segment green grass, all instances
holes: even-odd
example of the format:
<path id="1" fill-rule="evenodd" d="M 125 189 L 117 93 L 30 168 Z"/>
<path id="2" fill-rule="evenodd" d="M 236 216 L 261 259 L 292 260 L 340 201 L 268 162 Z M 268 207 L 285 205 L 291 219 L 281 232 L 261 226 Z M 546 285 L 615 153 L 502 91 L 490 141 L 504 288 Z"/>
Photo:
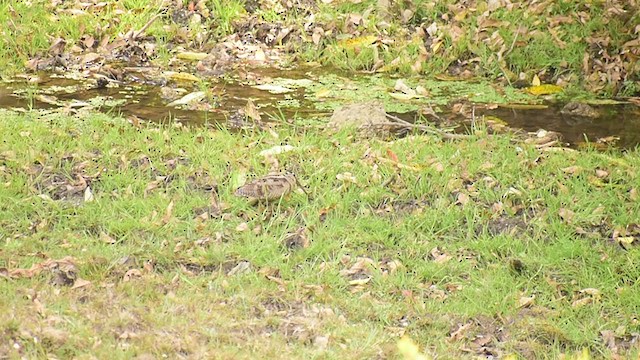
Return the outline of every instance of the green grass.
<path id="1" fill-rule="evenodd" d="M 640 328 L 637 322 L 639 265 L 637 244 L 625 251 L 611 239 L 613 231 L 634 224 L 640 206 L 628 193 L 639 184 L 640 153 L 542 152 L 506 136 L 489 137 L 481 131 L 466 140 L 445 143 L 431 136 L 411 136 L 393 141 L 356 140 L 348 130 L 336 134 L 277 127 L 278 138 L 258 131 L 231 133 L 221 129 L 146 126 L 139 129 L 118 118 L 88 113 L 81 117 L 41 116 L 33 112 L 22 115 L 2 113 L 0 153 L 0 267 L 9 271 L 72 255 L 80 278 L 90 281 L 91 286 L 76 288 L 53 286 L 49 269 L 35 276 L 0 280 L 0 343 L 0 353 L 30 358 L 87 356 L 129 358 L 138 355 L 237 358 L 347 358 L 398 357 L 394 344 L 404 332 L 428 354 L 446 357 L 469 357 L 480 351 L 473 341 L 484 335 L 493 337 L 486 347 L 495 354 L 551 359 L 588 349 L 595 357 L 611 357 L 600 331 L 614 331 L 621 356 L 638 357 L 638 348 L 625 348 Z M 259 176 L 269 171 L 258 152 L 285 143 L 297 149 L 277 156 L 280 167 L 295 170 L 312 198 L 295 193 L 275 204 L 253 206 L 233 195 L 233 183 L 245 174 Z M 223 214 L 204 220 L 197 217 L 197 209 L 209 205 L 211 194 L 203 186 L 216 186 Z M 291 251 L 282 244 L 285 235 L 306 226 L 310 247 Z M 359 275 L 371 278 L 365 285 L 351 284 L 360 277 L 347 272 L 361 257 L 370 259 Z M 78 185 L 80 174 L 87 178 L 95 201 L 83 202 L 84 187 L 74 193 L 67 186 Z M 250 262 L 249 272 L 227 275 L 241 260 Z M 389 151 L 416 171 L 384 161 Z M 560 217 L 561 208 L 575 213 L 568 223 Z M 521 297 L 536 297 L 528 307 L 518 307 Z M 595 168 L 610 172 L 604 180 L 595 177 Z M 356 184 L 336 179 L 349 171 Z M 562 169 L 578 165 L 583 171 L 571 175 Z M 461 192 L 469 196 L 467 204 L 456 203 Z M 468 327 L 451 340 L 451 334 L 467 323 Z M 243 221 L 248 224 L 248 231 L 235 230 Z M 504 223 L 520 226 L 512 232 Z M 577 235 L 578 228 L 594 235 Z M 584 289 L 598 289 L 594 296 Z"/>

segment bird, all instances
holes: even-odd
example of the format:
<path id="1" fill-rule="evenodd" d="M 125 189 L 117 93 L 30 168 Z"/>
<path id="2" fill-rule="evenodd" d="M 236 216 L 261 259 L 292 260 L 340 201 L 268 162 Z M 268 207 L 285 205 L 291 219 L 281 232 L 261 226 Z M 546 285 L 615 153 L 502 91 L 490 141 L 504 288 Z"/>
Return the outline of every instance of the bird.
<path id="1" fill-rule="evenodd" d="M 299 185 L 298 181 L 294 173 L 290 172 L 286 172 L 284 173 L 272 173 L 254 180 L 236 189 L 234 194 L 239 197 L 244 197 L 249 199 L 253 202 L 262 201 L 260 200 L 269 201 L 279 199 L 287 195 L 299 187 L 306 193 L 303 188 Z"/>

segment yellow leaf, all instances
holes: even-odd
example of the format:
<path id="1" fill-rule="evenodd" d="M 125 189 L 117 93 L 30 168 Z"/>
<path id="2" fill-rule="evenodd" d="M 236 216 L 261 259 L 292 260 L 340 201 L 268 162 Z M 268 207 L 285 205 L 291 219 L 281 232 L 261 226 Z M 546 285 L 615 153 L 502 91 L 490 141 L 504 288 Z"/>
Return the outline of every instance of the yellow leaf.
<path id="1" fill-rule="evenodd" d="M 443 42 L 441 41 L 435 41 L 431 46 L 432 51 L 435 55 L 437 53 L 441 46 Z"/>
<path id="2" fill-rule="evenodd" d="M 507 122 L 498 117 L 489 115 L 487 117 L 486 115 L 484 119 L 487 123 L 491 123 L 493 125 L 498 125 L 507 126 L 508 124 Z"/>
<path id="3" fill-rule="evenodd" d="M 331 95 L 331 90 L 327 88 L 321 88 L 323 89 L 319 89 L 315 94 L 316 97 L 318 98 L 322 98 L 327 97 Z"/>
<path id="4" fill-rule="evenodd" d="M 181 52 L 176 55 L 177 59 L 188 60 L 201 60 L 205 58 L 209 55 L 208 53 L 192 52 Z"/>
<path id="5" fill-rule="evenodd" d="M 183 72 L 167 72 L 166 75 L 171 79 L 175 81 L 181 81 L 188 82 L 186 81 L 194 82 L 198 82 L 201 80 L 198 77 L 189 73 Z"/>
<path id="6" fill-rule="evenodd" d="M 429 357 L 421 353 L 418 346 L 408 337 L 405 336 L 400 339 L 397 343 L 398 350 L 402 356 L 406 360 L 427 360 L 432 359 Z"/>
<path id="7" fill-rule="evenodd" d="M 467 10 L 463 10 L 459 12 L 454 16 L 454 20 L 459 22 L 465 19 L 466 16 L 468 11 Z"/>
<path id="8" fill-rule="evenodd" d="M 541 82 L 538 76 L 536 75 L 535 74 L 532 80 L 532 86 L 540 86 L 541 84 Z"/>
<path id="9" fill-rule="evenodd" d="M 437 74 L 439 75 L 435 75 L 435 77 L 437 80 L 446 81 L 463 81 L 464 79 L 446 74 Z"/>
<path id="10" fill-rule="evenodd" d="M 358 37 L 351 39 L 342 40 L 338 42 L 338 46 L 339 46 L 345 49 L 353 49 L 359 47 L 371 45 L 377 41 L 377 36 L 369 35 L 371 36 L 364 36 Z"/>
<path id="11" fill-rule="evenodd" d="M 414 95 L 401 93 L 395 92 L 393 93 L 388 93 L 390 94 L 388 95 L 397 100 L 410 100 L 415 97 L 417 97 Z"/>
<path id="12" fill-rule="evenodd" d="M 589 360 L 591 359 L 590 354 L 588 348 L 583 348 L 581 352 L 579 353 L 577 353 L 573 356 L 570 358 L 577 360 Z"/>
<path id="13" fill-rule="evenodd" d="M 562 92 L 562 87 L 556 85 L 546 84 L 542 85 L 532 86 L 528 88 L 527 89 L 528 92 L 534 95 L 547 95 L 554 94 Z"/>

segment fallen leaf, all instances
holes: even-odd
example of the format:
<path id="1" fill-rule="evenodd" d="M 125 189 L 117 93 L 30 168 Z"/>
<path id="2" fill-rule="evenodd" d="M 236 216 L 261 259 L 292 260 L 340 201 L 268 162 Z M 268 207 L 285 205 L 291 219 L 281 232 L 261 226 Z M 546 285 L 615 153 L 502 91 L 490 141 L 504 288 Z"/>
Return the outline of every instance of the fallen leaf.
<path id="1" fill-rule="evenodd" d="M 472 322 L 466 324 L 460 325 L 458 329 L 450 334 L 449 340 L 451 341 L 455 341 L 459 340 L 464 337 L 464 333 L 472 326 Z"/>
<path id="2" fill-rule="evenodd" d="M 261 121 L 261 116 L 259 111 L 252 100 L 250 99 L 249 99 L 243 110 L 244 110 L 244 114 L 255 121 Z"/>
<path id="3" fill-rule="evenodd" d="M 575 166 L 571 166 L 560 169 L 565 173 L 572 175 L 578 174 L 582 171 L 582 167 L 573 165 Z"/>
<path id="4" fill-rule="evenodd" d="M 469 203 L 471 199 L 470 199 L 469 195 L 466 194 L 462 192 L 457 193 L 457 197 L 456 204 L 465 205 Z"/>
<path id="5" fill-rule="evenodd" d="M 280 94 L 290 92 L 294 91 L 293 90 L 282 86 L 269 84 L 260 84 L 262 85 L 258 85 L 252 86 L 255 88 L 260 90 L 267 91 L 274 94 Z"/>
<path id="6" fill-rule="evenodd" d="M 115 239 L 106 233 L 104 232 L 100 232 L 99 237 L 102 242 L 113 245 L 117 243 L 116 239 Z"/>
<path id="7" fill-rule="evenodd" d="M 336 175 L 336 177 L 337 179 L 342 181 L 345 182 L 349 182 L 355 184 L 357 184 L 357 180 L 355 176 L 353 176 L 350 172 L 347 172 Z"/>
<path id="8" fill-rule="evenodd" d="M 193 60 L 197 61 L 205 59 L 209 54 L 210 53 L 198 52 L 181 52 L 177 54 L 176 55 L 177 58 L 183 60 Z"/>
<path id="9" fill-rule="evenodd" d="M 232 276 L 240 274 L 247 273 L 251 271 L 251 266 L 250 262 L 246 261 L 240 261 L 238 264 L 227 273 L 227 276 Z"/>
<path id="10" fill-rule="evenodd" d="M 263 48 L 257 48 L 257 49 L 254 55 L 254 60 L 260 62 L 265 62 L 267 59 L 265 52 L 261 49 Z"/>
<path id="11" fill-rule="evenodd" d="M 283 153 L 293 151 L 291 150 L 297 149 L 293 146 L 289 145 L 278 145 L 280 146 L 275 146 L 271 148 L 263 150 L 258 154 L 261 156 L 269 156 L 278 155 Z"/>
<path id="12" fill-rule="evenodd" d="M 532 86 L 528 88 L 527 89 L 528 92 L 533 95 L 550 95 L 562 92 L 563 88 L 556 85 L 546 84 L 544 85 Z"/>
<path id="13" fill-rule="evenodd" d="M 414 343 L 409 337 L 404 336 L 397 341 L 397 346 L 399 354 L 400 353 L 404 360 L 428 360 L 432 358 L 420 352 L 419 346 Z"/>
<path id="14" fill-rule="evenodd" d="M 168 205 L 166 209 L 165 214 L 161 220 L 163 224 L 167 224 L 171 220 L 173 212 L 174 205 L 174 201 L 172 199 Z"/>
<path id="15" fill-rule="evenodd" d="M 87 202 L 92 202 L 94 201 L 94 197 L 91 188 L 88 186 L 87 186 L 84 192 L 84 201 Z"/>
<path id="16" fill-rule="evenodd" d="M 567 223 L 571 223 L 572 220 L 575 214 L 574 212 L 570 210 L 565 208 L 561 208 L 560 210 L 559 208 L 558 214 L 562 219 L 564 221 Z"/>
<path id="17" fill-rule="evenodd" d="M 74 283 L 74 284 L 71 289 L 75 289 L 91 285 L 91 281 L 85 280 L 86 279 L 77 278 Z"/>
<path id="18" fill-rule="evenodd" d="M 124 274 L 123 278 L 123 282 L 129 282 L 133 280 L 134 279 L 142 277 L 142 272 L 138 269 L 130 269 Z"/>
<path id="19" fill-rule="evenodd" d="M 535 298 L 536 298 L 535 295 L 533 295 L 529 297 L 524 296 L 519 298 L 517 307 L 520 308 L 525 308 L 529 307 L 534 304 Z"/>
<path id="20" fill-rule="evenodd" d="M 589 297 L 585 297 L 580 299 L 573 301 L 572 303 L 572 307 L 581 307 L 589 304 L 593 302 L 593 298 Z"/>
<path id="21" fill-rule="evenodd" d="M 620 236 L 615 238 L 615 240 L 619 245 L 625 249 L 629 249 L 631 246 L 636 240 L 637 239 L 633 236 Z"/>
<path id="22" fill-rule="evenodd" d="M 537 74 L 535 74 L 532 80 L 532 86 L 540 86 L 541 84 L 541 82 Z"/>
<path id="23" fill-rule="evenodd" d="M 206 94 L 204 91 L 200 91 L 196 92 L 193 92 L 184 96 L 183 97 L 168 104 L 166 105 L 169 107 L 174 107 L 184 105 L 192 104 L 200 101 L 205 98 Z"/>
<path id="24" fill-rule="evenodd" d="M 194 75 L 189 73 L 181 72 L 166 72 L 165 75 L 170 79 L 174 81 L 181 82 L 194 82 L 196 83 L 201 81 L 201 79 Z M 171 106 L 173 105 L 168 105 Z"/>
<path id="25" fill-rule="evenodd" d="M 390 149 L 388 147 L 386 150 L 388 158 L 397 163 L 398 162 L 399 162 L 398 156 Z"/>

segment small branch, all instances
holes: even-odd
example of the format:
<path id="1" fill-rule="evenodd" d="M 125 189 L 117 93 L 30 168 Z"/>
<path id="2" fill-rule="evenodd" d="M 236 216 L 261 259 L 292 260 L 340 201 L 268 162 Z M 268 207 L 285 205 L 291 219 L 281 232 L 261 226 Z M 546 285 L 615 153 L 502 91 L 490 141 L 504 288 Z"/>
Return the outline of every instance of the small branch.
<path id="1" fill-rule="evenodd" d="M 392 126 L 416 129 L 439 136 L 445 139 L 452 140 L 466 139 L 470 137 L 468 135 L 456 134 L 447 133 L 437 129 L 428 126 L 410 123 L 404 120 L 390 114 L 386 114 L 386 117 L 396 122 L 384 123 L 375 124 L 378 126 Z"/>
<path id="2" fill-rule="evenodd" d="M 131 35 L 129 40 L 135 40 L 142 35 L 153 22 L 158 19 L 161 15 L 158 14 L 154 16 L 138 31 L 134 31 Z"/>

